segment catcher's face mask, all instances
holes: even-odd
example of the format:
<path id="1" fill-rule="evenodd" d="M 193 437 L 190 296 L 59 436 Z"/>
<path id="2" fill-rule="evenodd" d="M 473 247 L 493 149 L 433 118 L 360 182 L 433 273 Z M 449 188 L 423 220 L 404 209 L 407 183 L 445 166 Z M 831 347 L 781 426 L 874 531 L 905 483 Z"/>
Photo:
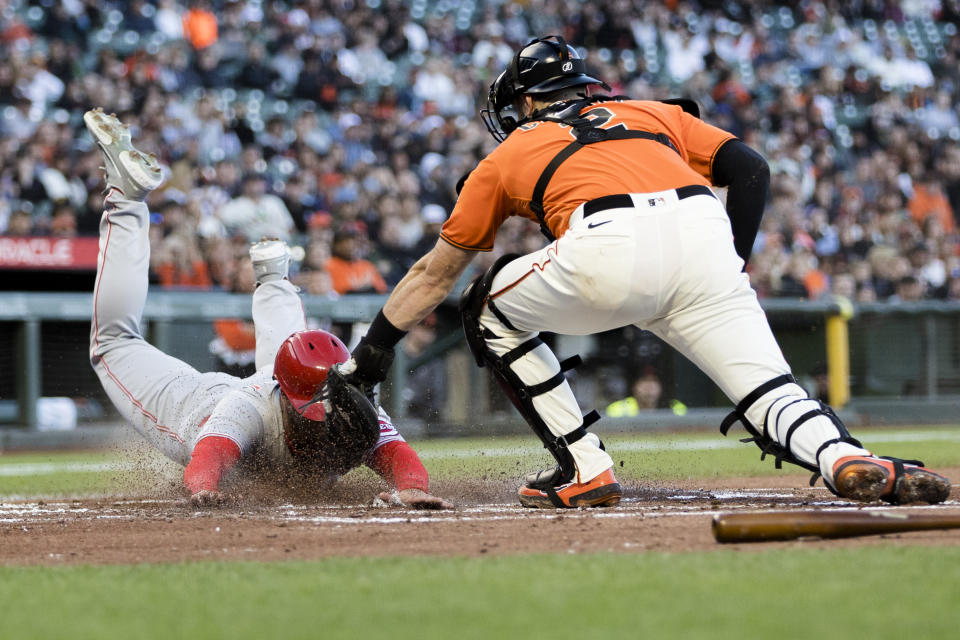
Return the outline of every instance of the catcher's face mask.
<path id="1" fill-rule="evenodd" d="M 502 73 L 492 84 L 488 93 L 486 109 L 481 110 L 481 118 L 489 132 L 498 142 L 502 142 L 519 124 L 522 118 L 517 106 L 521 97 L 513 91 L 512 74 L 509 69 Z"/>

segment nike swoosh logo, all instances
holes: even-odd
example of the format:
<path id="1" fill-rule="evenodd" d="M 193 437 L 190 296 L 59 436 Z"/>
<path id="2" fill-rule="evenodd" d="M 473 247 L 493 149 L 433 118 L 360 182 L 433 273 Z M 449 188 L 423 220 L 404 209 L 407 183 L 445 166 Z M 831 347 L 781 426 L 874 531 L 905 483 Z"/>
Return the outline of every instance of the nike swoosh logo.
<path id="1" fill-rule="evenodd" d="M 607 221 L 595 223 L 588 223 L 588 228 L 591 229 L 595 228 L 602 225 L 603 225 L 613 221 L 611 220 L 607 220 Z"/>

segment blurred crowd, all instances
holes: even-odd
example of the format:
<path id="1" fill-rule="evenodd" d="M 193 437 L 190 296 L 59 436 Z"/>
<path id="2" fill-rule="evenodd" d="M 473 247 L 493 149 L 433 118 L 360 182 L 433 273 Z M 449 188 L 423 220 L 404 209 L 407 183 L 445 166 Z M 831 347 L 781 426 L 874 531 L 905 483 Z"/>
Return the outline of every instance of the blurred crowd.
<path id="1" fill-rule="evenodd" d="M 246 245 L 262 236 L 283 237 L 295 247 L 295 280 L 311 295 L 387 291 L 435 239 L 456 198 L 455 184 L 494 144 L 475 115 L 490 83 L 518 47 L 534 35 L 558 33 L 582 47 L 590 68 L 618 93 L 644 99 L 686 95 L 700 101 L 706 119 L 739 135 L 769 158 L 773 176 L 771 198 L 750 266 L 750 278 L 760 295 L 819 298 L 837 293 L 859 301 L 960 299 L 960 157 L 958 0 L 760 2 L 599 0 L 583 3 L 554 0 L 400 0 L 208 1 L 0 0 L 0 233 L 11 235 L 96 235 L 101 203 L 99 159 L 81 123 L 82 112 L 97 105 L 129 122 L 140 147 L 155 152 L 169 175 L 165 188 L 152 195 L 152 279 L 162 287 L 245 291 L 251 287 Z M 535 226 L 516 219 L 502 236 L 496 252 L 533 250 L 543 242 Z"/>
<path id="2" fill-rule="evenodd" d="M 131 0 L 0 0 L 0 235 L 67 237 L 96 235 L 102 205 L 100 158 L 82 124 L 83 111 L 99 106 L 130 124 L 139 147 L 157 153 L 168 180 L 151 198 L 152 283 L 165 288 L 248 292 L 254 285 L 246 247 L 263 236 L 284 238 L 294 247 L 293 279 L 308 294 L 325 296 L 388 291 L 419 256 L 432 246 L 456 199 L 455 183 L 495 145 L 477 116 L 491 82 L 529 38 L 557 32 L 579 47 L 593 73 L 613 86 L 613 93 L 648 99 L 688 96 L 700 102 L 705 120 L 731 131 L 765 154 L 773 171 L 771 197 L 748 271 L 759 296 L 819 299 L 838 294 L 859 302 L 960 299 L 960 45 L 958 0 L 803 0 L 791 3 L 736 0 L 595 0 L 586 3 L 563 0 Z M 252 327 L 239 321 L 218 322 L 215 352 L 225 368 L 251 366 Z M 414 415 L 436 416 L 446 395 L 443 372 L 426 367 L 402 393 Z M 479 270 L 504 251 L 533 251 L 545 242 L 534 224 L 511 218 L 494 251 L 475 261 Z M 431 317 L 403 346 L 412 360 L 425 355 L 436 338 L 437 318 Z M 619 333 L 597 351 L 634 349 L 638 368 L 649 338 L 636 331 L 636 345 Z"/>

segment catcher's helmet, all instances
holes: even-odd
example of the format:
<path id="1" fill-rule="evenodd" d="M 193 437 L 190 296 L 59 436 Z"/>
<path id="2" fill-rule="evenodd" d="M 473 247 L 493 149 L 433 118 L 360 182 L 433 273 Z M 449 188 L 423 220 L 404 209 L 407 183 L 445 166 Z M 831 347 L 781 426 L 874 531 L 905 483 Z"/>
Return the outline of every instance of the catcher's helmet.
<path id="1" fill-rule="evenodd" d="M 326 380 L 328 371 L 334 365 L 349 360 L 350 354 L 345 345 L 335 336 L 323 330 L 307 330 L 294 333 L 282 343 L 275 358 L 274 369 L 274 377 L 294 408 L 305 418 L 316 421 L 322 421 L 326 418 L 323 403 L 315 400 Z"/>
<path id="2" fill-rule="evenodd" d="M 518 51 L 508 66 L 490 86 L 486 109 L 481 110 L 481 117 L 488 130 L 496 140 L 501 141 L 521 123 L 516 103 L 522 95 L 529 94 L 534 95 L 545 94 L 569 87 L 598 84 L 610 89 L 604 82 L 586 73 L 585 63 L 573 47 L 569 46 L 560 35 L 553 35 L 532 40 Z"/>

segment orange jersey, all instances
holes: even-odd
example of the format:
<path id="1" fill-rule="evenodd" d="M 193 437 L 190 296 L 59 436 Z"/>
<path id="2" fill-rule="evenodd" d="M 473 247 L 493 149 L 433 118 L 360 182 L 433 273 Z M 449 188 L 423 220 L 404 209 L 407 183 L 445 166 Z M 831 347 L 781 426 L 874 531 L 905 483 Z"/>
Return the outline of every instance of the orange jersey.
<path id="1" fill-rule="evenodd" d="M 337 293 L 342 294 L 353 292 L 367 292 L 371 290 L 381 293 L 386 293 L 388 288 L 385 282 L 373 264 L 366 260 L 347 261 L 336 257 L 332 257 L 325 263 L 325 269 L 330 275 L 333 288 Z"/>
<path id="2" fill-rule="evenodd" d="M 218 40 L 218 28 L 217 19 L 214 13 L 200 8 L 187 11 L 184 15 L 182 20 L 184 35 L 192 44 L 196 50 L 202 49 L 212 45 Z"/>
<path id="3" fill-rule="evenodd" d="M 937 189 L 931 189 L 922 184 L 915 187 L 913 198 L 909 201 L 908 206 L 912 219 L 922 226 L 927 217 L 933 217 L 940 222 L 945 231 L 952 232 L 955 227 L 954 213 L 947 198 L 943 192 Z"/>
<path id="4" fill-rule="evenodd" d="M 256 349 L 256 338 L 255 329 L 253 323 L 237 319 L 218 319 L 213 322 L 214 331 L 217 337 L 220 337 L 229 348 L 234 351 L 252 351 Z"/>
<path id="5" fill-rule="evenodd" d="M 560 238 L 567 229 L 571 214 L 582 203 L 602 196 L 623 193 L 649 193 L 693 184 L 710 185 L 713 158 L 720 147 L 735 136 L 682 111 L 680 107 L 659 102 L 630 100 L 601 102 L 587 106 L 580 115 L 594 115 L 594 126 L 606 129 L 619 126 L 668 136 L 676 150 L 654 140 L 609 140 L 584 146 L 563 162 L 551 179 L 544 195 L 545 222 L 556 238 Z M 441 235 L 450 244 L 467 250 L 492 251 L 496 230 L 510 216 L 517 215 L 537 220 L 529 206 L 536 183 L 551 160 L 574 139 L 572 127 L 556 122 L 537 121 L 519 127 L 472 171 L 465 183 L 453 212 L 442 228 Z"/>

